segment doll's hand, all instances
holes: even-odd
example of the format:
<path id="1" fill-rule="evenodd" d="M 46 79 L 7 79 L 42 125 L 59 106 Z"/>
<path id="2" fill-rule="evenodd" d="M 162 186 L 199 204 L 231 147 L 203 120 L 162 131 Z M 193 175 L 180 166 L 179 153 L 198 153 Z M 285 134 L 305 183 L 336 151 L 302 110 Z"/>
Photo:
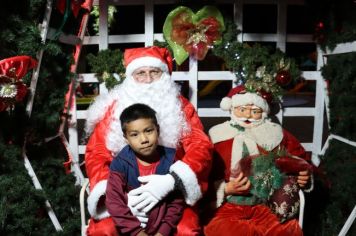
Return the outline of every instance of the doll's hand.
<path id="1" fill-rule="evenodd" d="M 243 173 L 240 173 L 237 178 L 231 178 L 229 182 L 226 184 L 225 189 L 225 195 L 244 195 L 249 193 L 249 191 L 251 184 L 247 177 L 244 176 Z"/>
<path id="2" fill-rule="evenodd" d="M 298 176 L 297 178 L 297 182 L 300 188 L 305 188 L 308 183 L 310 179 L 310 175 L 309 171 L 300 171 Z"/>

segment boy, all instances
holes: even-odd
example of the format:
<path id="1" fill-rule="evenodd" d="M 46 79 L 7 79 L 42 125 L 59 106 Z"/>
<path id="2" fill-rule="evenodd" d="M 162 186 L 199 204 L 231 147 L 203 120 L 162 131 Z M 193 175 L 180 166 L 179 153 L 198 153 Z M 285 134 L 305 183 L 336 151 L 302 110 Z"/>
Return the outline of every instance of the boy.
<path id="1" fill-rule="evenodd" d="M 119 235 L 172 235 L 182 215 L 184 203 L 183 198 L 179 198 L 174 194 L 169 195 L 152 209 L 147 215 L 143 212 L 135 213 L 138 217 L 148 218 L 147 222 L 141 223 L 137 217 L 132 214 L 132 211 L 140 211 L 140 209 L 128 207 L 127 193 L 131 190 L 140 186 L 140 184 L 137 177 L 154 174 L 162 175 L 169 173 L 169 168 L 174 161 L 175 155 L 175 149 L 163 147 L 158 145 L 159 129 L 155 111 L 148 106 L 143 104 L 135 104 L 123 110 L 120 119 L 122 130 L 127 144 L 111 163 L 109 176 L 106 193 L 106 205 L 109 212 L 112 217 L 118 231 Z"/>

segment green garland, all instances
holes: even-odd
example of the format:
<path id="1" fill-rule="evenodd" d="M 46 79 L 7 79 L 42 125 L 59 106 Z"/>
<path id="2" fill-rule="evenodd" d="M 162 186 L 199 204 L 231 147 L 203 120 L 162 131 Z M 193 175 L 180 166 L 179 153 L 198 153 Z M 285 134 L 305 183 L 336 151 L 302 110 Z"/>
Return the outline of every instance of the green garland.
<path id="1" fill-rule="evenodd" d="M 354 187 L 356 183 L 353 177 L 356 167 L 356 147 L 334 140 L 330 143 L 325 155 L 321 157 L 321 168 L 326 177 L 328 183 L 323 192 L 316 192 L 317 198 L 311 205 L 323 204 L 318 212 L 314 210 L 310 212 L 313 223 L 311 226 L 306 225 L 308 230 L 315 235 L 330 236 L 338 234 L 345 223 L 354 206 L 356 197 L 356 192 Z M 356 53 L 348 53 L 346 54 L 329 56 L 327 64 L 322 69 L 322 75 L 328 81 L 330 120 L 329 119 L 331 133 L 338 135 L 353 141 L 356 141 L 356 95 L 356 70 L 354 66 L 356 62 Z M 356 235 L 356 227 L 354 223 L 349 231 L 348 235 Z"/>
<path id="2" fill-rule="evenodd" d="M 275 159 L 277 154 L 271 152 L 265 155 L 261 155 L 254 157 L 247 156 L 243 158 L 252 158 L 252 164 L 251 175 L 248 177 L 251 183 L 250 195 L 245 196 L 235 195 L 228 197 L 227 201 L 231 203 L 246 205 L 253 205 L 267 202 L 267 201 L 275 190 L 281 187 L 283 180 L 284 176 L 278 169 L 275 165 Z"/>
<path id="3" fill-rule="evenodd" d="M 65 95 L 72 75 L 69 73 L 72 60 L 73 46 L 62 45 L 54 41 L 49 41 L 43 46 L 37 24 L 42 21 L 47 0 L 36 0 L 26 1 L 14 0 L 6 2 L 6 7 L 0 8 L 0 59 L 18 55 L 28 55 L 34 58 L 40 49 L 44 49 L 43 59 L 41 65 L 31 118 L 27 117 L 25 110 L 25 101 L 16 105 L 10 112 L 0 112 L 0 235 L 80 235 L 80 217 L 78 200 L 79 190 L 75 185 L 74 175 L 64 173 L 63 163 L 68 157 L 59 138 L 48 143 L 45 139 L 57 134 L 61 118 Z M 22 148 L 26 137 L 27 143 L 27 155 L 44 190 L 36 190 L 25 168 L 22 155 Z M 47 214 L 45 203 L 46 198 L 50 202 L 63 229 L 63 232 L 57 232 Z M 31 72 L 23 79 L 28 87 L 30 83 Z"/>
<path id="4" fill-rule="evenodd" d="M 279 72 L 286 71 L 290 76 L 292 80 L 289 86 L 295 84 L 300 77 L 300 71 L 297 65 L 293 59 L 288 57 L 281 51 L 277 49 L 273 50 L 267 47 L 262 46 L 258 44 L 251 46 L 246 43 L 241 43 L 236 40 L 239 33 L 235 24 L 231 21 L 225 19 L 226 25 L 226 32 L 224 33 L 222 43 L 213 47 L 213 54 L 222 58 L 225 62 L 226 67 L 235 73 L 237 80 L 237 84 L 245 84 L 247 90 L 254 92 L 263 89 L 264 91 L 272 93 L 274 101 L 279 101 L 284 89 L 277 83 L 275 78 Z"/>
<path id="5" fill-rule="evenodd" d="M 93 27 L 93 31 L 98 35 L 99 31 L 99 14 L 100 14 L 99 10 L 99 6 L 93 6 L 92 10 L 90 13 L 90 14 L 94 19 Z M 111 5 L 109 6 L 108 7 L 108 28 L 109 28 L 115 23 L 115 19 L 114 16 L 117 11 L 116 7 Z"/>
<path id="6" fill-rule="evenodd" d="M 87 57 L 88 62 L 91 67 L 91 72 L 96 73 L 96 77 L 97 77 L 100 83 L 105 82 L 105 86 L 109 89 L 111 89 L 115 86 L 123 81 L 125 77 L 125 68 L 122 62 L 123 60 L 123 53 L 119 49 L 113 50 L 107 49 L 99 51 L 97 56 L 93 54 L 88 54 Z"/>
<path id="7" fill-rule="evenodd" d="M 329 188 L 327 193 L 320 196 L 317 201 L 321 201 L 325 202 L 324 208 L 322 210 L 320 218 L 320 222 L 314 221 L 312 226 L 317 229 L 316 235 L 328 236 L 337 235 L 341 230 L 355 205 L 356 193 L 356 178 L 353 177 L 356 169 L 356 148 L 336 140 L 333 140 L 324 156 L 321 159 L 321 167 L 324 170 L 329 182 Z M 347 235 L 356 235 L 356 227 L 354 222 Z"/>
<path id="8" fill-rule="evenodd" d="M 330 124 L 332 133 L 356 141 L 356 100 L 356 70 L 355 66 L 356 60 L 356 53 L 349 53 L 347 54 L 328 56 L 328 62 L 322 69 L 322 75 L 329 83 L 329 94 Z"/>
<path id="9" fill-rule="evenodd" d="M 315 190 L 307 200 L 306 217 L 307 221 L 303 231 L 309 235 L 331 236 L 336 235 L 340 232 L 355 204 L 356 192 L 354 187 L 356 184 L 354 176 L 356 159 L 356 148 L 347 144 L 333 139 L 330 143 L 325 155 L 321 156 L 321 164 L 320 168 L 323 174 L 321 177 L 316 175 L 316 183 Z M 326 65 L 322 67 L 322 75 L 328 83 L 328 88 L 330 119 L 330 132 L 356 142 L 356 95 L 356 71 L 355 67 L 356 59 L 356 53 L 350 53 L 328 56 L 328 60 Z M 316 16 L 316 26 L 314 34 L 316 40 L 322 49 L 334 49 L 337 44 L 356 41 L 356 4 L 352 1 L 341 1 L 331 0 L 323 2 L 309 0 L 307 3 L 312 15 Z M 355 222 L 348 231 L 348 235 L 356 235 L 356 226 Z"/>
<path id="10" fill-rule="evenodd" d="M 251 46 L 246 43 L 237 42 L 237 37 L 240 32 L 235 23 L 228 19 L 224 19 L 226 29 L 223 34 L 221 43 L 212 47 L 212 53 L 217 56 L 223 59 L 227 68 L 235 73 L 237 79 L 236 84 L 245 84 L 247 91 L 255 92 L 261 89 L 272 94 L 274 100 L 279 102 L 285 90 L 285 88 L 294 86 L 300 79 L 300 70 L 294 59 L 286 57 L 286 54 L 278 49 L 273 49 L 257 44 Z M 275 78 L 281 72 L 285 72 L 291 77 L 291 82 L 283 87 L 278 84 Z M 154 45 L 168 48 L 172 53 L 172 50 L 168 44 L 169 43 L 155 41 Z"/>

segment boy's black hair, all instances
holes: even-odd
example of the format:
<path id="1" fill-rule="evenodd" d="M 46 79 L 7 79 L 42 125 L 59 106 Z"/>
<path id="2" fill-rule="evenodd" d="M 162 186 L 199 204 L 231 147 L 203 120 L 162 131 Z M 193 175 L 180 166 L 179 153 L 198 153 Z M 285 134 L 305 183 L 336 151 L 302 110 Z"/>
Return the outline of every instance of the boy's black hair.
<path id="1" fill-rule="evenodd" d="M 124 109 L 120 116 L 121 128 L 124 135 L 125 135 L 126 131 L 126 124 L 133 121 L 140 119 L 151 119 L 154 124 L 159 128 L 156 116 L 156 112 L 152 108 L 147 105 L 139 103 L 130 106 Z"/>

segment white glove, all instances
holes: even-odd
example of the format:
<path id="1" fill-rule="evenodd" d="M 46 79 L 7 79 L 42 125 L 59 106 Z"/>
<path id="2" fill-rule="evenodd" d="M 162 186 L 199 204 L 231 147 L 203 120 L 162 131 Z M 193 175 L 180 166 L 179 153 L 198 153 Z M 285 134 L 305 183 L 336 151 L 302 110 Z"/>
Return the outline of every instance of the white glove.
<path id="1" fill-rule="evenodd" d="M 170 192 L 174 189 L 174 185 L 175 181 L 172 175 L 167 174 L 165 175 L 151 175 L 138 177 L 139 181 L 144 184 L 138 188 L 130 191 L 128 194 L 130 196 L 136 196 L 136 198 L 131 202 L 134 207 L 144 212 L 148 212 L 161 200 Z"/>
<path id="2" fill-rule="evenodd" d="M 135 207 L 133 206 L 132 202 L 136 202 L 138 200 L 134 199 L 138 197 L 136 196 L 129 196 L 128 194 L 128 206 L 130 209 L 133 215 L 138 218 L 138 220 L 142 223 L 139 225 L 143 228 L 145 228 L 147 224 L 148 220 L 148 216 L 145 212 L 141 211 Z"/>

